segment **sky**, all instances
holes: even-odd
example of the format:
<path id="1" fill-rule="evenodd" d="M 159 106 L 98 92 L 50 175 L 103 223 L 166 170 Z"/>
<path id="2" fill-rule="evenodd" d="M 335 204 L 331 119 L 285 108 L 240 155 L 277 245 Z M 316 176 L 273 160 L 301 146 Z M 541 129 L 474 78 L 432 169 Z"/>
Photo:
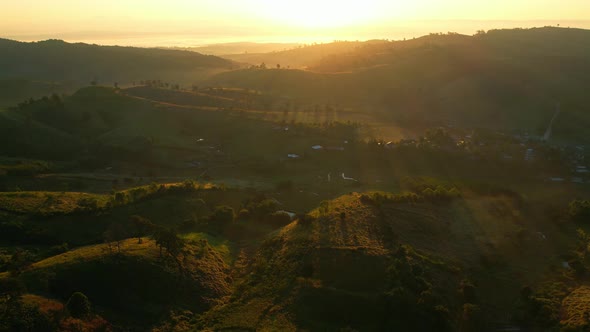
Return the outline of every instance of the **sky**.
<path id="1" fill-rule="evenodd" d="M 471 34 L 480 29 L 527 27 L 553 25 L 569 26 L 590 29 L 590 0 L 497 0 L 491 1 L 461 0 L 413 0 L 409 1 L 387 0 L 150 0 L 0 0 L 0 37 L 28 41 L 54 38 L 69 41 L 141 46 L 194 46 L 218 42 L 241 41 L 278 41 L 293 42 L 380 39 L 397 39 L 414 37 L 434 32 L 455 32 Z"/>

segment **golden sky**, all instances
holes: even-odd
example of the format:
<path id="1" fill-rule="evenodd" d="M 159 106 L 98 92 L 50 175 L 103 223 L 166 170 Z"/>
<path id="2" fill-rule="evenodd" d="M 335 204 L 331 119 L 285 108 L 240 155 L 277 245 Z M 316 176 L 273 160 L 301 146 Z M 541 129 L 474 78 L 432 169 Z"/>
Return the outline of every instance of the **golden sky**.
<path id="1" fill-rule="evenodd" d="M 0 0 L 2 9 L 0 13 L 0 37 L 25 40 L 51 38 L 74 39 L 83 41 L 104 40 L 132 40 L 139 37 L 172 36 L 197 36 L 202 40 L 260 39 L 266 36 L 268 40 L 279 39 L 284 36 L 318 38 L 351 39 L 386 38 L 388 33 L 392 34 L 391 38 L 434 32 L 456 31 L 465 33 L 480 29 L 533 26 L 548 23 L 590 28 L 590 0 L 498 0 L 490 1 L 466 0 L 414 0 L 410 1 L 390 0 L 297 0 L 291 1 L 277 0 L 33 0 Z"/>

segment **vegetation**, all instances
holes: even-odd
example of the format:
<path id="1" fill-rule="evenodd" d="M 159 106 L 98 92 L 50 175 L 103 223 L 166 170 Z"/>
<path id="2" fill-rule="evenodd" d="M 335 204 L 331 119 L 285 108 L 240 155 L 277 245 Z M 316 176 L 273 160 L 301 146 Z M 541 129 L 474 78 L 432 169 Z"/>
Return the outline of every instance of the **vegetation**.
<path id="1" fill-rule="evenodd" d="M 590 252 L 590 196 L 586 145 L 588 62 L 588 30 L 541 28 L 481 32 L 473 36 L 435 34 L 405 41 L 336 42 L 328 44 L 296 45 L 270 53 L 226 56 L 243 64 L 187 51 L 98 46 L 51 41 L 28 43 L 0 40 L 0 76 L 17 78 L 0 82 L 0 331 L 338 331 L 576 331 L 588 328 Z M 548 139 L 542 137 L 559 101 L 562 107 Z"/>

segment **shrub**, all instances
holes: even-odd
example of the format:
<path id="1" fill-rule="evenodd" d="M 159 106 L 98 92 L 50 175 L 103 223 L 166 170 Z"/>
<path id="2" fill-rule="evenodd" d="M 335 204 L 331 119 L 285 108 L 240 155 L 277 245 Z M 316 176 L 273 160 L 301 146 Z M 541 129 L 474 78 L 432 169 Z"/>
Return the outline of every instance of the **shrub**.
<path id="1" fill-rule="evenodd" d="M 114 200 L 116 203 L 121 205 L 126 203 L 127 201 L 127 196 L 125 192 L 116 192 L 114 198 Z"/>
<path id="2" fill-rule="evenodd" d="M 485 326 L 482 312 L 479 306 L 472 304 L 466 303 L 463 307 L 463 311 L 461 319 L 461 331 L 482 331 Z"/>
<path id="3" fill-rule="evenodd" d="M 14 278 L 0 278 L 0 294 L 2 297 L 6 296 L 15 297 L 19 296 L 25 292 L 26 290 L 25 286 L 21 280 Z"/>
<path id="4" fill-rule="evenodd" d="M 52 255 L 57 255 L 69 251 L 69 247 L 68 243 L 63 243 L 60 245 L 52 246 L 50 250 Z"/>
<path id="5" fill-rule="evenodd" d="M 368 205 L 372 204 L 373 202 L 373 200 L 369 195 L 363 194 L 360 197 L 361 204 L 362 203 Z"/>
<path id="6" fill-rule="evenodd" d="M 212 215 L 209 216 L 209 227 L 212 231 L 216 232 L 220 232 L 224 230 L 227 226 L 233 222 L 235 216 L 233 208 L 226 206 L 217 206 L 214 211 Z"/>
<path id="7" fill-rule="evenodd" d="M 86 295 L 80 292 L 74 292 L 66 303 L 66 308 L 68 312 L 72 317 L 77 318 L 82 318 L 86 317 L 90 314 L 91 310 L 91 305 L 89 300 Z"/>
<path id="8" fill-rule="evenodd" d="M 570 219 L 577 222 L 588 220 L 590 219 L 590 201 L 586 200 L 573 200 L 568 206 L 567 214 Z"/>
<path id="9" fill-rule="evenodd" d="M 238 214 L 238 217 L 236 217 L 240 220 L 246 220 L 250 219 L 251 215 L 249 210 L 245 209 L 241 209 Z"/>
<path id="10" fill-rule="evenodd" d="M 267 216 L 266 220 L 270 225 L 280 227 L 284 226 L 290 223 L 291 222 L 291 218 L 289 214 L 283 211 L 278 211 Z"/>
<path id="11" fill-rule="evenodd" d="M 301 214 L 297 216 L 298 224 L 304 226 L 308 226 L 312 224 L 316 219 L 315 217 L 309 214 Z"/>
<path id="12" fill-rule="evenodd" d="M 477 303 L 477 299 L 476 288 L 471 282 L 467 280 L 463 280 L 461 283 L 460 287 L 463 298 L 465 303 Z"/>
<path id="13" fill-rule="evenodd" d="M 181 231 L 188 231 L 192 230 L 196 228 L 198 224 L 198 220 L 195 218 L 189 218 L 182 221 L 179 227 Z"/>

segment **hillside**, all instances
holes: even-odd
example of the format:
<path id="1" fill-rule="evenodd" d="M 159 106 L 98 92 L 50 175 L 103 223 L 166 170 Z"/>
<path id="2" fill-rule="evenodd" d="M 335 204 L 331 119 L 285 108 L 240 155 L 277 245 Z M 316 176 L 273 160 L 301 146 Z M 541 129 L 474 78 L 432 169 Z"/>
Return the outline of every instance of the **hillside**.
<path id="1" fill-rule="evenodd" d="M 181 257 L 177 257 L 179 264 L 169 257 L 161 257 L 156 243 L 151 239 L 138 244 L 136 239 L 128 239 L 119 244 L 120 249 L 115 249 L 106 244 L 81 248 L 35 263 L 20 275 L 31 292 L 50 295 L 55 298 L 65 300 L 75 291 L 83 292 L 91 299 L 98 311 L 106 313 L 112 322 L 125 325 L 134 329 L 139 330 L 164 318 L 171 309 L 203 311 L 212 306 L 217 299 L 228 294 L 229 290 L 228 285 L 231 280 L 228 274 L 228 268 L 218 253 L 205 243 L 192 243 L 185 246 Z"/>
<path id="2" fill-rule="evenodd" d="M 15 78 L 35 80 L 64 81 L 73 81 L 79 84 L 87 84 L 92 81 L 110 85 L 116 82 L 123 84 L 130 84 L 135 81 L 147 79 L 170 79 L 182 83 L 191 82 L 213 71 L 220 71 L 229 69 L 233 66 L 231 62 L 214 56 L 208 56 L 193 52 L 186 51 L 91 45 L 82 43 L 72 44 L 57 40 L 51 40 L 29 43 L 0 39 L 0 79 Z"/>
<path id="3" fill-rule="evenodd" d="M 511 323 L 505 319 L 513 313 L 522 285 L 537 284 L 544 273 L 548 273 L 560 263 L 555 257 L 540 255 L 536 235 L 538 225 L 528 222 L 516 200 L 507 196 L 472 196 L 436 202 L 422 195 L 396 196 L 380 193 L 355 194 L 322 203 L 305 218 L 288 225 L 262 245 L 249 268 L 241 273 L 246 277 L 239 281 L 229 302 L 204 315 L 199 326 L 216 330 L 233 329 L 322 330 L 350 329 L 364 331 L 395 330 L 419 331 L 424 330 L 483 330 Z M 483 313 L 470 316 L 464 310 Z M 549 254 L 557 248 L 544 248 Z M 538 272 L 522 274 L 522 270 Z"/>
<path id="4" fill-rule="evenodd" d="M 257 66 L 264 63 L 268 68 L 276 68 L 277 64 L 284 68 L 290 68 L 297 69 L 306 68 L 313 65 L 324 58 L 329 56 L 351 52 L 355 49 L 364 45 L 380 44 L 383 41 L 356 42 L 339 41 L 331 43 L 307 45 L 285 50 L 279 50 L 271 52 L 257 53 L 250 52 L 237 54 L 225 54 L 221 57 L 238 62 Z"/>
<path id="5" fill-rule="evenodd" d="M 7 107 L 16 105 L 16 104 L 32 98 L 38 98 L 56 93 L 59 94 L 72 92 L 72 87 L 55 82 L 32 81 L 21 79 L 0 79 L 0 107 Z"/>
<path id="6" fill-rule="evenodd" d="M 563 139 L 587 140 L 581 133 L 590 120 L 587 109 L 590 101 L 582 88 L 590 83 L 590 51 L 585 40 L 590 39 L 590 31 L 575 29 L 542 28 L 525 30 L 501 30 L 473 36 L 449 35 L 433 35 L 406 41 L 385 42 L 358 47 L 351 51 L 326 57 L 307 71 L 279 70 L 246 70 L 221 73 L 210 80 L 216 84 L 239 87 L 248 87 L 318 103 L 344 104 L 376 115 L 383 121 L 418 122 L 425 118 L 442 124 L 524 130 L 543 133 L 558 101 L 562 104 L 562 115 L 555 124 L 554 134 Z"/>

